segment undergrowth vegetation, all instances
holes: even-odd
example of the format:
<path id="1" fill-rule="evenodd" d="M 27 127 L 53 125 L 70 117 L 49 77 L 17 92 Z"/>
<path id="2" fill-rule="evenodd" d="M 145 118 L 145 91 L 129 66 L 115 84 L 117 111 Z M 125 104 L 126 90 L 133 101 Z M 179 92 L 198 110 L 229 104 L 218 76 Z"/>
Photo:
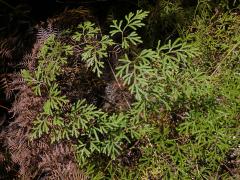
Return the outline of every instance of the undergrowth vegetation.
<path id="1" fill-rule="evenodd" d="M 39 111 L 31 122 L 31 127 L 28 137 L 29 143 L 34 143 L 42 139 L 52 145 L 66 142 L 74 151 L 74 158 L 83 174 L 90 179 L 224 179 L 239 178 L 240 138 L 240 41 L 240 17 L 237 12 L 228 10 L 230 5 L 222 2 L 218 8 L 214 10 L 210 2 L 199 0 L 192 16 L 191 22 L 175 29 L 180 36 L 173 39 L 169 37 L 148 48 L 143 44 L 145 39 L 140 36 L 140 29 L 151 24 L 152 14 L 148 11 L 139 10 L 128 14 L 121 20 L 113 20 L 109 28 L 109 33 L 102 33 L 101 29 L 94 22 L 86 21 L 76 26 L 57 33 L 52 33 L 41 45 L 35 59 L 35 67 L 22 70 L 21 75 L 28 86 L 34 92 L 34 97 L 42 99 Z M 77 72 L 80 67 L 97 78 L 97 82 L 107 81 L 108 76 L 112 76 L 112 89 L 108 89 L 106 82 L 103 103 L 94 103 L 85 98 L 71 98 L 66 91 L 61 80 L 69 67 L 74 67 L 73 75 L 75 79 L 81 78 Z M 110 111 L 106 110 L 106 103 L 111 104 L 108 94 L 114 91 L 113 87 L 117 88 L 122 100 L 117 109 Z M 167 7 L 163 2 L 159 7 L 165 7 L 165 11 L 169 13 L 179 11 L 184 16 L 179 4 L 170 3 Z M 75 56 L 79 58 L 77 62 L 72 62 Z"/>

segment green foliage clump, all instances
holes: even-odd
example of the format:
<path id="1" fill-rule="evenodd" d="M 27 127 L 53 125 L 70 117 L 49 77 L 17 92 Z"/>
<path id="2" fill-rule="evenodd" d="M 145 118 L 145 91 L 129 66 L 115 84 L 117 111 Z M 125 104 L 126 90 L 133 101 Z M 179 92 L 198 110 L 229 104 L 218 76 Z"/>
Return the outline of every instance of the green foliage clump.
<path id="1" fill-rule="evenodd" d="M 81 167 L 94 179 L 156 179 L 160 178 L 167 179 L 197 179 L 223 176 L 227 178 L 228 174 L 219 174 L 220 170 L 226 159 L 227 153 L 239 144 L 239 111 L 240 103 L 239 96 L 240 92 L 239 83 L 239 54 L 238 31 L 235 31 L 235 22 L 240 22 L 231 15 L 227 14 L 217 17 L 212 17 L 218 19 L 216 23 L 208 25 L 204 20 L 205 16 L 200 16 L 195 19 L 196 31 L 192 32 L 190 27 L 188 33 L 174 41 L 170 40 L 165 45 L 159 41 L 157 47 L 150 49 L 142 49 L 139 45 L 143 42 L 137 30 L 145 25 L 143 21 L 149 12 L 139 10 L 126 16 L 124 20 L 114 20 L 111 26 L 110 35 L 102 35 L 100 28 L 93 23 L 87 21 L 78 26 L 78 31 L 73 33 L 72 39 L 82 48 L 81 59 L 97 76 L 101 78 L 106 59 L 108 61 L 108 48 L 114 45 L 120 45 L 123 53 L 114 72 L 116 82 L 122 81 L 134 97 L 134 101 L 126 111 L 119 113 L 107 113 L 82 99 L 73 102 L 61 93 L 57 79 L 61 72 L 61 67 L 67 65 L 68 58 L 73 52 L 73 47 L 59 42 L 53 35 L 45 43 L 39 52 L 38 65 L 35 72 L 23 70 L 22 74 L 25 80 L 32 88 L 36 95 L 44 97 L 44 102 L 42 110 L 33 122 L 32 134 L 31 139 L 36 140 L 45 136 L 53 143 L 65 140 L 71 142 L 76 151 L 76 159 Z M 129 158 L 131 162 L 126 163 L 126 158 Z M 71 109 L 65 110 L 66 105 Z M 134 155 L 134 150 L 139 153 Z M 124 167 L 125 163 L 128 167 Z"/>
<path id="2" fill-rule="evenodd" d="M 38 58 L 38 62 L 39 64 L 37 68 L 34 72 L 32 72 L 25 70 L 22 71 L 22 74 L 26 82 L 31 86 L 32 86 L 34 91 L 36 95 L 41 95 L 41 87 L 46 87 L 48 91 L 54 81 L 56 81 L 56 77 L 61 73 L 61 67 L 67 63 L 67 55 L 71 55 L 73 53 L 72 48 L 71 46 L 67 45 L 63 45 L 59 42 L 55 40 L 55 35 L 51 35 L 44 44 L 39 53 Z"/>
<path id="3" fill-rule="evenodd" d="M 45 135 L 49 136 L 52 144 L 61 140 L 72 140 L 77 139 L 77 143 L 72 143 L 76 150 L 76 156 L 79 163 L 86 163 L 87 159 L 92 157 L 93 154 L 104 154 L 114 159 L 120 154 L 121 146 L 124 141 L 129 141 L 126 135 L 126 130 L 127 126 L 126 115 L 120 114 L 109 115 L 98 109 L 93 105 L 86 103 L 84 99 L 70 105 L 72 110 L 64 114 L 64 108 L 69 105 L 69 101 L 65 95 L 62 95 L 56 78 L 61 72 L 61 67 L 67 64 L 67 56 L 72 54 L 72 47 L 67 45 L 62 45 L 54 36 L 50 36 L 41 49 L 39 53 L 39 58 L 37 70 L 35 72 L 31 72 L 28 70 L 23 70 L 22 75 L 29 86 L 31 86 L 36 95 L 44 97 L 45 101 L 42 108 L 42 112 L 38 115 L 34 121 L 31 136 L 32 140 L 40 138 Z"/>
<path id="4" fill-rule="evenodd" d="M 96 73 L 99 78 L 102 73 L 102 70 L 100 70 L 104 67 L 104 63 L 103 58 L 107 58 L 108 54 L 107 53 L 107 48 L 112 45 L 114 44 L 112 39 L 109 38 L 109 36 L 105 35 L 102 36 L 100 33 L 100 29 L 94 26 L 96 25 L 88 21 L 81 24 L 77 28 L 81 31 L 79 32 L 75 32 L 75 33 L 72 38 L 77 42 L 81 42 L 81 46 L 83 46 L 83 52 L 81 55 L 83 61 L 86 62 L 87 66 L 92 68 L 92 71 Z"/>

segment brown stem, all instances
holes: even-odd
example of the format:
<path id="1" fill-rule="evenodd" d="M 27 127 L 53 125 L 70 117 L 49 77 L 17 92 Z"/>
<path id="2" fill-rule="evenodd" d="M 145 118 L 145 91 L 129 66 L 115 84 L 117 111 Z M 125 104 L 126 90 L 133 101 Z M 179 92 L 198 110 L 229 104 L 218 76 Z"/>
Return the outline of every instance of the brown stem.
<path id="1" fill-rule="evenodd" d="M 4 106 L 0 105 L 0 108 L 7 109 L 5 110 L 10 111 L 10 109 Z"/>

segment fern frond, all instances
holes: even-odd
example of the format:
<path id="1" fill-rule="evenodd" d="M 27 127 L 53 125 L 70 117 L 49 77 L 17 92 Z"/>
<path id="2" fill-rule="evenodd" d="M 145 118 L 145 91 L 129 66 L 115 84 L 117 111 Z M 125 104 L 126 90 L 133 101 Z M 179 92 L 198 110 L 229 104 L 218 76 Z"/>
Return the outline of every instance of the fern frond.
<path id="1" fill-rule="evenodd" d="M 114 44 L 112 39 L 110 39 L 110 37 L 106 35 L 101 36 L 100 34 L 100 30 L 99 28 L 95 26 L 95 24 L 88 21 L 81 24 L 79 24 L 78 28 L 82 31 L 78 32 L 74 32 L 76 33 L 71 37 L 76 41 L 83 41 L 84 43 L 83 52 L 81 55 L 83 61 L 87 63 L 87 67 L 91 67 L 93 72 L 96 73 L 99 78 L 101 76 L 104 65 L 103 59 L 107 57 L 108 56 L 107 49 L 110 46 Z"/>
<path id="2" fill-rule="evenodd" d="M 124 84 L 129 85 L 129 88 L 130 92 L 134 94 L 137 100 L 141 100 L 142 98 L 146 98 L 146 93 L 149 80 L 149 79 L 155 75 L 155 70 L 152 69 L 152 65 L 155 60 L 157 56 L 156 52 L 150 49 L 144 49 L 136 58 L 135 56 L 134 60 L 129 60 L 128 56 L 126 53 L 124 58 L 119 60 L 120 64 L 116 69 L 117 69 L 117 76 L 121 78 L 123 78 Z"/>
<path id="3" fill-rule="evenodd" d="M 40 27 L 39 26 L 38 31 L 36 35 L 37 37 L 37 41 L 42 44 L 47 40 L 50 36 L 57 35 L 57 32 L 58 34 L 57 28 L 53 27 L 54 26 L 50 23 L 49 22 L 46 28 L 42 27 Z"/>
<path id="4" fill-rule="evenodd" d="M 149 12 L 147 11 L 137 10 L 136 14 L 133 13 L 129 13 L 129 14 L 125 16 L 126 22 L 127 20 L 127 26 L 133 29 L 133 30 L 137 30 L 137 28 L 139 28 L 145 25 L 146 24 L 142 23 L 142 20 L 148 16 Z"/>
<path id="5" fill-rule="evenodd" d="M 121 20 L 118 22 L 117 20 L 113 20 L 113 25 L 109 26 L 114 30 L 109 31 L 112 37 L 117 34 L 119 33 L 121 35 L 122 41 L 121 43 L 122 47 L 122 48 L 127 49 L 130 47 L 130 44 L 136 45 L 142 43 L 141 37 L 136 33 L 137 28 L 143 27 L 145 24 L 141 21 L 147 16 L 149 12 L 147 11 L 138 10 L 135 14 L 133 13 L 128 13 L 130 14 L 125 16 L 126 23 L 125 27 L 123 24 L 123 20 Z M 127 29 L 130 29 L 135 30 L 128 34 L 130 35 L 125 36 Z"/>

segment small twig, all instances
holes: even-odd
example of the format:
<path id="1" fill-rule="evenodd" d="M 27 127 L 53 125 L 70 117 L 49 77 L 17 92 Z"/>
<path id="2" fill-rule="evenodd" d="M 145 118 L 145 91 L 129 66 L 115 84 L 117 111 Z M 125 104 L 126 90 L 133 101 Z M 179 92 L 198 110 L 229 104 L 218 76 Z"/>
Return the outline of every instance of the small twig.
<path id="1" fill-rule="evenodd" d="M 107 60 L 107 61 L 110 67 L 111 71 L 113 74 L 119 88 L 122 90 L 121 86 L 119 82 L 113 69 L 108 59 Z M 131 107 L 125 95 L 122 93 L 123 96 L 125 101 L 126 101 L 126 102 L 128 106 L 130 110 L 131 108 Z"/>
<path id="2" fill-rule="evenodd" d="M 10 111 L 10 109 L 4 106 L 0 105 L 0 107 L 7 110 L 8 111 Z"/>
<path id="3" fill-rule="evenodd" d="M 215 75 L 217 71 L 218 71 L 221 66 L 232 52 L 240 45 L 240 42 L 239 42 L 233 46 L 230 50 L 219 63 L 218 63 L 216 68 L 211 75 L 211 76 Z"/>
<path id="4" fill-rule="evenodd" d="M 222 164 L 229 172 L 232 177 L 234 173 L 233 173 L 231 169 L 224 164 Z"/>
<path id="5" fill-rule="evenodd" d="M 15 10 L 16 8 L 3 0 L 0 0 L 0 4 L 1 3 L 5 5 L 11 9 Z"/>

